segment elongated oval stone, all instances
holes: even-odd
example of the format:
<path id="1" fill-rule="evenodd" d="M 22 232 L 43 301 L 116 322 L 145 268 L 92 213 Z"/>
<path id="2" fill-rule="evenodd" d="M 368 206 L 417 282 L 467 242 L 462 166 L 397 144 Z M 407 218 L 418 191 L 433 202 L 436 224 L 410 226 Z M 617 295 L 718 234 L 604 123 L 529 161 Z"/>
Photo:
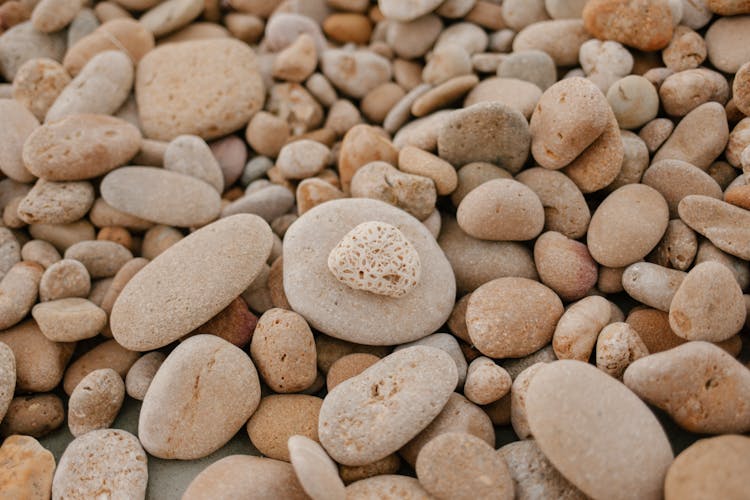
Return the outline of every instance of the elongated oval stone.
<path id="1" fill-rule="evenodd" d="M 189 333 L 213 317 L 226 307 L 250 285 L 262 269 L 271 251 L 273 240 L 272 231 L 266 222 L 254 215 L 238 214 L 218 221 L 198 230 L 172 246 L 147 265 L 128 282 L 113 306 L 110 318 L 111 329 L 116 340 L 127 349 L 141 351 L 157 349 Z"/>

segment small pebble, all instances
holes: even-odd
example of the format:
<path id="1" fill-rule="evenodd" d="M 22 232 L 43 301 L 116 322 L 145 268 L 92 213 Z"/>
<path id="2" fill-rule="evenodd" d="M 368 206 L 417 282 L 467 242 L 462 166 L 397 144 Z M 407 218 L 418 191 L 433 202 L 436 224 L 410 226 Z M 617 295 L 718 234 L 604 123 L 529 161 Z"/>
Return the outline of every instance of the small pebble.
<path id="1" fill-rule="evenodd" d="M 76 437 L 93 430 L 108 428 L 114 421 L 122 405 L 125 394 L 125 387 L 121 377 L 113 369 L 101 369 L 92 372 L 82 379 L 70 396 L 68 411 L 68 424 L 71 434 Z"/>
<path id="2" fill-rule="evenodd" d="M 30 436 L 14 435 L 5 439 L 0 449 L 0 463 L 4 464 L 0 473 L 0 487 L 7 498 L 45 499 L 50 497 L 55 466 L 55 460 L 51 452 L 43 447 L 37 440 Z"/>

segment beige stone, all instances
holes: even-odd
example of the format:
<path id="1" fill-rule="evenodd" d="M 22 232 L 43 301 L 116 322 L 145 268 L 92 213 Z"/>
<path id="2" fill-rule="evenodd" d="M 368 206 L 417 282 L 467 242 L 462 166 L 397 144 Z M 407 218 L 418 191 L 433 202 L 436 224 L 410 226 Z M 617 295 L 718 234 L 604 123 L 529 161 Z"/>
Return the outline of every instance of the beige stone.
<path id="1" fill-rule="evenodd" d="M 15 435 L 7 438 L 0 449 L 0 463 L 4 464 L 0 473 L 0 488 L 6 498 L 20 498 L 32 500 L 42 500 L 50 498 L 53 476 L 55 468 L 55 460 L 51 452 L 44 448 L 37 440 L 30 436 Z"/>
<path id="2" fill-rule="evenodd" d="M 114 421 L 122 405 L 125 394 L 125 387 L 121 377 L 114 370 L 107 368 L 93 371 L 81 380 L 72 393 L 68 405 L 68 424 L 71 434 L 76 437 L 93 430 L 108 428 Z"/>
<path id="3" fill-rule="evenodd" d="M 318 397 L 300 394 L 275 394 L 263 398 L 247 424 L 246 429 L 251 442 L 264 456 L 277 460 L 290 461 L 290 451 L 286 443 L 292 436 L 301 435 L 318 443 L 318 417 L 323 400 Z"/>

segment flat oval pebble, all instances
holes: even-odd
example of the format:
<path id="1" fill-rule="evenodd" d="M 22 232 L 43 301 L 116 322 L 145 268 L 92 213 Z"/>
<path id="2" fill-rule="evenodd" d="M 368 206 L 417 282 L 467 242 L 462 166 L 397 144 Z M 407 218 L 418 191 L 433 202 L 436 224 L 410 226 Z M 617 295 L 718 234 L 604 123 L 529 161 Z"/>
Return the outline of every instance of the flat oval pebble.
<path id="1" fill-rule="evenodd" d="M 290 454 L 287 444 L 288 439 L 295 435 L 303 436 L 318 442 L 318 417 L 323 400 L 317 397 L 303 394 L 274 394 L 263 398 L 247 424 L 246 429 L 251 442 L 263 456 L 279 460 L 290 461 Z"/>
<path id="2" fill-rule="evenodd" d="M 256 58 L 252 50 L 245 44 L 235 39 L 209 39 L 163 45 L 149 52 L 139 63 L 135 84 L 135 93 L 144 134 L 151 139 L 170 140 L 182 134 L 191 134 L 207 139 L 216 138 L 243 127 L 262 106 L 264 95 L 264 85 L 258 72 Z M 172 81 L 182 81 L 187 84 L 175 87 Z M 186 81 L 182 77 L 189 73 L 192 77 Z M 215 78 L 217 74 L 226 75 L 220 79 Z"/>
<path id="3" fill-rule="evenodd" d="M 266 223 L 256 216 L 242 214 L 222 219 L 193 233 L 172 246 L 152 261 L 129 281 L 113 306 L 110 322 L 115 339 L 128 349 L 146 351 L 166 345 L 190 332 L 213 317 L 244 291 L 260 272 L 271 250 L 272 232 Z"/>
<path id="4" fill-rule="evenodd" d="M 516 173 L 521 169 L 528 157 L 531 138 L 527 121 L 519 111 L 498 102 L 487 102 L 476 104 L 468 108 L 451 112 L 448 116 L 445 123 L 439 130 L 437 141 L 438 153 L 441 158 L 457 167 L 469 163 L 479 161 L 492 163 L 507 170 L 511 173 Z"/>
<path id="5" fill-rule="evenodd" d="M 0 488 L 7 499 L 32 499 L 49 499 L 55 467 L 55 459 L 51 452 L 42 446 L 37 440 L 30 436 L 14 435 L 5 439 L 0 449 L 0 461 L 3 465 L 0 475 Z"/>
<path id="6" fill-rule="evenodd" d="M 596 283 L 598 275 L 598 269 L 587 248 L 583 243 L 570 239 L 559 233 L 552 231 L 548 231 L 539 236 L 534 245 L 534 260 L 542 282 L 558 294 L 563 301 L 572 301 L 582 298 Z"/>
<path id="7" fill-rule="evenodd" d="M 660 424 L 649 408 L 622 384 L 593 366 L 578 361 L 564 360 L 548 364 L 532 378 L 526 398 L 527 417 L 532 432 L 542 452 L 566 478 L 588 496 L 595 498 L 626 499 L 658 499 L 662 497 L 664 477 L 673 459 L 671 446 Z"/>
<path id="8" fill-rule="evenodd" d="M 93 430 L 108 428 L 113 423 L 119 412 L 125 397 L 125 387 L 121 377 L 113 370 L 108 368 L 93 371 L 81 380 L 70 396 L 68 404 L 68 424 L 71 434 L 76 437 Z"/>
<path id="9" fill-rule="evenodd" d="M 531 240 L 540 234 L 544 226 L 544 209 L 537 195 L 528 187 L 517 181 L 509 179 L 495 179 L 484 183 L 467 194 L 458 206 L 457 219 L 459 225 L 468 235 L 481 239 L 499 241 L 518 241 Z"/>
<path id="10" fill-rule="evenodd" d="M 596 342 L 598 335 L 602 328 L 610 322 L 611 314 L 611 306 L 608 300 L 600 296 L 594 295 L 582 299 L 570 305 L 561 316 L 555 327 L 552 343 L 555 355 L 560 359 L 575 359 L 581 361 L 587 361 L 590 356 Z"/>
<path id="11" fill-rule="evenodd" d="M 204 457 L 226 444 L 237 432 L 257 408 L 260 398 L 260 386 L 256 370 L 250 358 L 240 349 L 219 337 L 208 335 L 196 335 L 184 341 L 168 356 L 154 377 L 143 401 L 139 417 L 139 439 L 148 453 L 161 458 L 189 460 Z M 212 395 L 209 397 L 199 397 L 200 393 Z"/>
<path id="12" fill-rule="evenodd" d="M 154 351 L 141 356 L 131 367 L 127 372 L 125 380 L 125 386 L 127 394 L 132 398 L 141 401 L 145 398 L 145 395 L 156 373 L 165 359 L 165 355 L 158 351 Z"/>
<path id="13" fill-rule="evenodd" d="M 152 167 L 124 167 L 109 173 L 102 182 L 101 187 L 102 196 L 106 202 L 115 208 L 129 214 L 161 224 L 182 227 L 205 225 L 218 217 L 220 209 L 220 195 L 208 184 L 198 179 L 179 173 Z"/>
<path id="14" fill-rule="evenodd" d="M 592 216 L 587 237 L 588 248 L 593 258 L 600 264 L 610 267 L 622 267 L 642 259 L 658 244 L 667 228 L 669 217 L 668 205 L 661 194 L 649 186 L 634 184 L 621 187 L 608 196 L 599 206 Z"/>
<path id="15" fill-rule="evenodd" d="M 529 50 L 538 50 L 546 52 L 558 66 L 570 66 L 578 64 L 578 56 L 581 45 L 591 37 L 581 19 L 557 19 L 553 20 L 536 22 L 524 28 L 514 37 L 512 47 L 514 52 Z"/>
<path id="16" fill-rule="evenodd" d="M 455 499 L 464 499 L 479 498 L 512 500 L 514 496 L 513 482 L 507 465 L 502 457 L 495 452 L 494 448 L 478 438 L 466 433 L 446 433 L 434 438 L 421 449 L 416 464 L 416 474 L 423 487 L 433 495 Z"/>
<path id="17" fill-rule="evenodd" d="M 318 431 L 321 443 L 334 460 L 345 465 L 364 465 L 378 460 L 399 449 L 428 425 L 440 412 L 455 388 L 458 380 L 456 365 L 448 354 L 437 348 L 425 346 L 416 346 L 395 352 L 369 368 L 359 375 L 336 386 L 324 399 L 320 414 Z M 381 429 L 389 429 L 385 434 Z"/>
<path id="18" fill-rule="evenodd" d="M 298 479 L 306 493 L 314 500 L 345 500 L 346 496 L 345 486 L 339 475 L 337 466 L 318 443 L 304 436 L 294 435 L 288 439 L 288 448 L 291 462 Z"/>
<path id="19" fill-rule="evenodd" d="M 640 50 L 649 51 L 659 50 L 667 46 L 673 35 L 672 14 L 667 0 L 640 0 L 629 2 L 623 2 L 619 0 L 592 0 L 586 4 L 582 14 L 586 28 L 591 33 L 598 38 L 608 40 L 615 40 Z"/>
<path id="20" fill-rule="evenodd" d="M 735 435 L 727 435 L 699 440 L 678 455 L 668 471 L 665 483 L 665 500 L 697 500 L 703 498 L 741 498 L 747 493 L 746 486 L 742 478 L 750 463 L 750 437 Z"/>
<path id="21" fill-rule="evenodd" d="M 53 123 L 46 123 L 33 132 L 24 144 L 23 155 L 25 166 L 36 176 L 51 181 L 68 181 L 88 179 L 100 176 L 125 163 L 137 153 L 141 145 L 141 135 L 137 128 L 124 120 L 104 115 L 81 114 L 69 116 Z"/>
<path id="22" fill-rule="evenodd" d="M 624 383 L 645 401 L 666 411 L 679 426 L 691 432 L 719 434 L 730 433 L 744 433 L 750 431 L 750 405 L 738 403 L 750 398 L 750 371 L 720 347 L 704 341 L 691 341 L 663 352 L 647 356 L 632 363 L 625 372 Z"/>
<path id="23" fill-rule="evenodd" d="M 73 440 L 66 448 L 58 464 L 52 485 L 52 499 L 57 500 L 72 498 L 93 498 L 105 492 L 113 498 L 145 499 L 148 479 L 147 456 L 136 437 L 126 431 L 117 429 L 103 429 L 89 432 Z"/>
<path id="24" fill-rule="evenodd" d="M 113 241 L 99 240 L 87 240 L 73 244 L 65 251 L 64 258 L 76 260 L 82 263 L 92 278 L 108 278 L 113 276 L 129 261 L 133 258 L 132 253 L 122 245 Z"/>
<path id="25" fill-rule="evenodd" d="M 322 332 L 348 341 L 373 345 L 393 345 L 419 339 L 437 330 L 449 316 L 455 300 L 455 280 L 449 263 L 429 230 L 415 218 L 401 210 L 380 201 L 367 199 L 343 199 L 326 202 L 306 212 L 287 230 L 284 240 L 283 283 L 286 296 L 294 311 L 302 315 L 312 327 Z M 363 222 L 372 220 L 382 221 L 397 227 L 414 246 L 421 261 L 422 277 L 414 288 L 403 297 L 395 298 L 353 289 L 338 280 L 330 271 L 327 264 L 329 253 L 351 229 Z M 376 317 L 362 313 L 371 310 Z"/>
<path id="26" fill-rule="evenodd" d="M 549 288 L 537 282 L 524 278 L 507 277 L 493 280 L 476 289 L 471 295 L 466 312 L 466 321 L 469 335 L 475 347 L 486 356 L 493 358 L 521 357 L 533 353 L 551 341 L 558 319 L 564 313 L 561 299 Z"/>
<path id="27" fill-rule="evenodd" d="M 727 339 L 739 332 L 745 322 L 746 312 L 742 291 L 732 273 L 725 265 L 709 261 L 700 263 L 693 267 L 679 286 L 669 307 L 669 315 L 670 325 L 675 334 L 688 340 L 701 340 L 719 342 Z"/>
<path id="28" fill-rule="evenodd" d="M 94 188 L 89 182 L 51 182 L 43 180 L 38 180 L 32 189 L 21 201 L 17 209 L 17 214 L 20 219 L 29 224 L 41 223 L 50 224 L 64 224 L 74 222 L 85 216 L 94 202 Z"/>
<path id="29" fill-rule="evenodd" d="M 750 259 L 750 212 L 720 200 L 701 195 L 690 195 L 683 198 L 678 207 L 679 216 L 689 227 L 707 238 L 718 248 L 732 255 L 746 260 Z"/>
<path id="30" fill-rule="evenodd" d="M 362 50 L 351 51 L 340 49 L 327 49 L 321 54 L 320 61 L 321 70 L 334 86 L 344 93 L 355 98 L 362 98 L 369 92 L 381 84 L 390 80 L 392 73 L 390 62 L 374 52 Z"/>
<path id="31" fill-rule="evenodd" d="M 22 261 L 12 266 L 5 275 L 0 282 L 0 329 L 11 327 L 23 319 L 28 313 L 36 301 L 39 284 L 43 275 L 43 268 L 34 261 Z"/>
<path id="32" fill-rule="evenodd" d="M 43 334 L 51 340 L 58 342 L 73 342 L 96 336 L 103 330 L 107 322 L 107 313 L 87 299 L 71 297 L 39 303 L 32 308 L 32 314 Z"/>
<path id="33" fill-rule="evenodd" d="M 641 182 L 659 191 L 668 203 L 671 218 L 678 217 L 678 203 L 687 195 L 702 195 L 718 199 L 722 199 L 722 191 L 717 182 L 701 169 L 683 161 L 673 159 L 671 160 L 663 160 L 652 163 L 643 175 Z"/>
<path id="34" fill-rule="evenodd" d="M 210 498 L 217 500 L 232 500 L 242 498 L 275 499 L 304 500 L 308 498 L 298 480 L 292 466 L 288 463 L 276 460 L 246 455 L 230 455 L 213 463 L 201 471 L 191 482 L 182 496 L 182 500 L 202 500 Z"/>

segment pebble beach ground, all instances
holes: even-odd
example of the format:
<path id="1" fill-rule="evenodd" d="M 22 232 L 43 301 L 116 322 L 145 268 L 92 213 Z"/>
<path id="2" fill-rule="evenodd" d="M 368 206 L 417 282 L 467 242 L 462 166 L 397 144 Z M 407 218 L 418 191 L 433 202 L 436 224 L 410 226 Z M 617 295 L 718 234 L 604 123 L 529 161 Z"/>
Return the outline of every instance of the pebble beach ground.
<path id="1" fill-rule="evenodd" d="M 0 0 L 0 499 L 364 500 L 437 499 L 750 500 L 750 181 L 750 0 Z"/>

